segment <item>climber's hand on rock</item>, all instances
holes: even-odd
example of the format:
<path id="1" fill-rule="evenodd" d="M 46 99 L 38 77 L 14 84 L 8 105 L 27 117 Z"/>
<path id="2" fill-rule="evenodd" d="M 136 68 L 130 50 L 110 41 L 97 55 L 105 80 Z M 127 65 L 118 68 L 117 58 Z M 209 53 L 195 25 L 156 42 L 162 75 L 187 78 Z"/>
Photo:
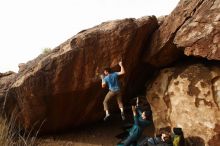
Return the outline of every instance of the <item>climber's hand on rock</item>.
<path id="1" fill-rule="evenodd" d="M 104 79 L 104 75 L 102 73 L 100 76 L 101 79 Z"/>
<path id="2" fill-rule="evenodd" d="M 119 64 L 119 66 L 122 66 L 122 61 L 120 61 Z"/>

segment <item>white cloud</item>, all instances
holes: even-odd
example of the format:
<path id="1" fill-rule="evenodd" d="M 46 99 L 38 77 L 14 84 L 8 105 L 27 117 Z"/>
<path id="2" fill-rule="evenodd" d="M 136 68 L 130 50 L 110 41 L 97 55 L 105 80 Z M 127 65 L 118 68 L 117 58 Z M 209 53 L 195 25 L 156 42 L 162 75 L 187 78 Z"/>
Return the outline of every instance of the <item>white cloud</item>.
<path id="1" fill-rule="evenodd" d="M 82 30 L 99 24 L 105 21 L 132 17 L 136 18 L 148 15 L 155 15 L 157 16 L 169 14 L 174 9 L 178 2 L 178 0 L 110 0 L 18 0 L 2 0 L 0 3 L 0 16 L 1 20 L 0 27 L 0 72 L 4 72 L 8 70 L 12 70 L 17 71 L 18 69 L 17 65 L 20 63 L 25 62 L 34 58 L 42 52 L 42 49 L 48 47 L 53 48 Z"/>

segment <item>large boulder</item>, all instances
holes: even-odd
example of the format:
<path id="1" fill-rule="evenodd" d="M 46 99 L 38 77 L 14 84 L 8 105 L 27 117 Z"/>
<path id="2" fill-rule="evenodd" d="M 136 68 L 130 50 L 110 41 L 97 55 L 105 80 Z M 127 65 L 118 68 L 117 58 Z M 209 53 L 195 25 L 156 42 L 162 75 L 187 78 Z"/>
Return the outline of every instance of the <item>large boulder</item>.
<path id="1" fill-rule="evenodd" d="M 16 73 L 15 73 L 11 71 L 7 71 L 9 72 L 1 73 L 0 74 L 0 110 L 2 114 L 2 109 L 4 108 L 3 105 L 4 107 L 5 96 L 7 92 L 8 89 L 13 82 L 16 76 Z"/>
<path id="2" fill-rule="evenodd" d="M 9 103 L 14 103 L 13 109 L 11 106 L 7 108 L 8 115 L 16 114 L 17 120 L 24 129 L 29 130 L 42 124 L 41 132 L 54 132 L 91 123 L 100 120 L 104 114 L 102 102 L 107 90 L 102 90 L 100 85 L 101 83 L 99 76 L 105 66 L 109 66 L 117 70 L 119 69 L 118 62 L 122 60 L 127 74 L 122 79 L 122 84 L 127 85 L 140 59 L 140 57 L 143 51 L 143 45 L 158 26 L 156 17 L 152 16 L 138 19 L 128 19 L 106 22 L 93 28 L 82 31 L 59 46 L 51 51 L 41 55 L 37 58 L 25 64 L 20 71 L 16 80 L 10 88 L 8 92 L 7 99 Z M 125 88 L 122 88 L 123 93 L 126 92 Z"/>
<path id="3" fill-rule="evenodd" d="M 220 60 L 220 45 L 219 47 L 220 39 L 220 14 L 219 16 L 220 8 L 220 4 L 219 0 L 196 0 L 190 1 L 184 0 L 180 0 L 180 1 L 176 8 L 172 12 L 171 14 L 167 16 L 162 24 L 156 32 L 153 35 L 150 43 L 146 52 L 144 56 L 144 61 L 158 67 L 169 65 L 178 59 L 184 54 L 188 56 L 190 55 L 194 56 L 198 56 L 210 59 Z"/>
<path id="4" fill-rule="evenodd" d="M 220 1 L 218 0 L 203 0 L 199 6 L 197 8 L 193 16 L 186 20 L 185 22 L 180 28 L 177 32 L 177 33 L 174 39 L 174 43 L 179 47 L 184 49 L 184 54 L 188 56 L 192 55 L 193 56 L 198 56 L 206 58 L 210 60 L 220 60 Z"/>
<path id="5" fill-rule="evenodd" d="M 175 127 L 179 127 L 183 129 L 184 135 L 188 142 L 192 145 L 199 146 L 205 145 L 215 146 L 220 145 L 220 87 L 220 67 L 218 63 L 214 64 L 205 64 L 197 63 L 193 64 L 190 63 L 171 68 L 167 68 L 162 70 L 149 88 L 148 87 L 147 96 L 148 102 L 150 103 L 153 114 L 153 120 L 157 131 L 162 128 L 168 127 L 172 128 Z"/>

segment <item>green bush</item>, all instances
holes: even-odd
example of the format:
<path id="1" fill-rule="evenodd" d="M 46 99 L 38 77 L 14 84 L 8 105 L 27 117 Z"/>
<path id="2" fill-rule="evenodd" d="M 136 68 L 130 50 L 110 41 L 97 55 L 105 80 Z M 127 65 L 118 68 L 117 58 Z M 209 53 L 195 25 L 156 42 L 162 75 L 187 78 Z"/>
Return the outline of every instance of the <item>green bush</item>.
<path id="1" fill-rule="evenodd" d="M 42 50 L 42 54 L 46 54 L 52 51 L 52 49 L 50 48 L 45 48 Z"/>

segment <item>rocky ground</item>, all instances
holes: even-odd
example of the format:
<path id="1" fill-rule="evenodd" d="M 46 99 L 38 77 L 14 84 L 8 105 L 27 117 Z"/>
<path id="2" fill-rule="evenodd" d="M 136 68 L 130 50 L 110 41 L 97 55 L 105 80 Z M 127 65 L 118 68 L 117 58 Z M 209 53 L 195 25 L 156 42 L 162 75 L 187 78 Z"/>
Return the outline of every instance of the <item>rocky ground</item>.
<path id="1" fill-rule="evenodd" d="M 115 136 L 121 133 L 123 128 L 122 127 L 132 120 L 130 118 L 125 123 L 121 120 L 119 115 L 114 115 L 110 121 L 106 122 L 101 121 L 97 123 L 92 126 L 84 127 L 80 129 L 74 130 L 68 133 L 65 133 L 52 136 L 44 136 L 37 140 L 37 145 L 42 146 L 93 146 L 114 146 L 120 141 Z M 145 129 L 144 134 L 144 135 L 153 136 L 154 129 L 153 125 Z"/>

